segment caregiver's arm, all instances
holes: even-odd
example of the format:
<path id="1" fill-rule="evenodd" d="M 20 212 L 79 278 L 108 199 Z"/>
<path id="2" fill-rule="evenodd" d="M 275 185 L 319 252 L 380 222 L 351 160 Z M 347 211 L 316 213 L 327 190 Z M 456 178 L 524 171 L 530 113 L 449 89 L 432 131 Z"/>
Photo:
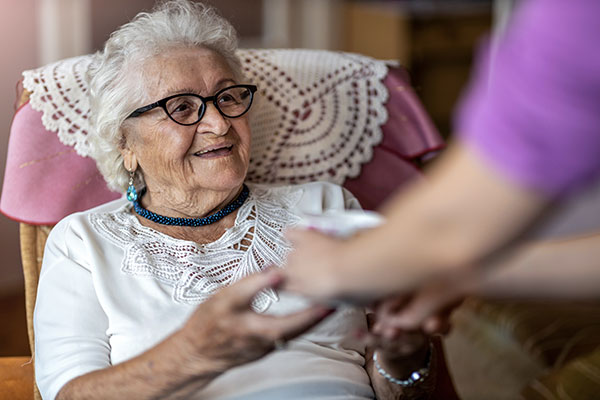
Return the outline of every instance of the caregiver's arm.
<path id="1" fill-rule="evenodd" d="M 589 235 L 560 239 L 548 240 L 532 243 L 524 246 L 509 257 L 499 261 L 492 266 L 502 268 L 492 268 L 476 277 L 471 291 L 473 294 L 493 298 L 567 299 L 584 300 L 597 300 L 600 292 L 600 231 Z"/>
<path id="2" fill-rule="evenodd" d="M 551 198 L 556 198 L 587 183 L 600 172 L 600 145 L 598 104 L 600 97 L 600 53 L 588 51 L 596 46 L 594 39 L 600 32 L 596 18 L 600 5 L 594 1 L 567 2 L 555 0 L 525 2 L 512 19 L 510 29 L 494 43 L 493 52 L 481 52 L 468 93 L 455 117 L 463 145 L 455 145 L 436 166 L 429 187 L 425 184 L 392 201 L 386 211 L 389 221 L 386 226 L 343 243 L 329 240 L 319 246 L 317 234 L 300 234 L 293 236 L 299 251 L 290 260 L 290 288 L 321 298 L 342 297 L 346 295 L 374 297 L 415 289 L 429 277 L 481 262 L 516 236 L 544 207 L 546 200 L 522 188 L 533 188 Z M 585 63 L 579 62 L 583 54 L 587 58 Z"/>
<path id="3" fill-rule="evenodd" d="M 378 310 L 378 323 L 374 328 L 375 332 L 384 336 L 392 336 L 407 329 L 426 328 L 432 315 L 438 314 L 467 296 L 476 296 L 491 299 L 564 300 L 597 300 L 600 292 L 600 274 L 598 266 L 600 258 L 600 231 L 584 236 L 540 241 L 526 244 L 490 264 L 482 268 L 466 270 L 452 279 L 439 281 L 427 285 L 416 293 L 408 304 L 395 311 Z"/>
<path id="4" fill-rule="evenodd" d="M 547 204 L 546 199 L 511 182 L 483 161 L 471 150 L 462 144 L 454 144 L 433 168 L 427 183 L 421 183 L 396 197 L 383 210 L 388 221 L 382 227 L 365 232 L 345 241 L 336 240 L 314 232 L 293 231 L 288 234 L 296 249 L 288 259 L 286 287 L 320 299 L 331 298 L 369 300 L 414 290 L 429 279 L 475 264 L 480 265 L 483 260 L 497 252 L 530 224 Z"/>

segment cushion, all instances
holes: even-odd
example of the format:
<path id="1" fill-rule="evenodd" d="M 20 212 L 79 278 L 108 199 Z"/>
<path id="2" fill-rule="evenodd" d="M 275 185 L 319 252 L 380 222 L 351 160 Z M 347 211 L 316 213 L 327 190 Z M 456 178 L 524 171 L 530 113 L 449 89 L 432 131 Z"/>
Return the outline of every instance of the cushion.
<path id="1" fill-rule="evenodd" d="M 477 311 L 480 317 L 495 324 L 498 330 L 505 335 L 513 338 L 522 346 L 523 350 L 550 368 L 559 368 L 576 358 L 594 351 L 600 351 L 600 308 L 597 303 L 577 303 L 559 302 L 555 303 L 541 302 L 487 302 L 473 302 L 469 304 Z"/>
<path id="2" fill-rule="evenodd" d="M 537 400 L 573 399 L 582 400 L 593 400 L 598 399 L 600 391 L 600 349 L 585 356 L 580 357 L 570 362 L 560 369 L 555 369 L 550 373 L 531 382 L 523 391 L 520 399 Z"/>

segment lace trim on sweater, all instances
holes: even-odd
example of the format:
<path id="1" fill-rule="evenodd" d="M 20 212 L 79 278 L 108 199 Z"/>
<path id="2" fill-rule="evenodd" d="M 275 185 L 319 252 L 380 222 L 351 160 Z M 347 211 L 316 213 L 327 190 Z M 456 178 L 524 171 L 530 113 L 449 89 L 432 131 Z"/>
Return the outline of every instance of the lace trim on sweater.
<path id="1" fill-rule="evenodd" d="M 127 274 L 155 279 L 173 287 L 172 296 L 174 301 L 187 304 L 199 304 L 206 300 L 218 290 L 246 276 L 260 271 L 270 265 L 281 266 L 291 246 L 282 234 L 285 229 L 298 223 L 301 218 L 289 210 L 299 201 L 303 189 L 283 188 L 267 188 L 252 184 L 249 198 L 239 210 L 234 226 L 230 228 L 216 241 L 206 244 L 176 239 L 140 224 L 136 217 L 130 212 L 131 206 L 127 205 L 113 212 L 89 214 L 89 219 L 95 230 L 112 243 L 125 250 L 120 270 Z M 262 290 L 256 297 L 252 305 L 256 311 L 263 312 L 278 298 L 273 289 Z"/>

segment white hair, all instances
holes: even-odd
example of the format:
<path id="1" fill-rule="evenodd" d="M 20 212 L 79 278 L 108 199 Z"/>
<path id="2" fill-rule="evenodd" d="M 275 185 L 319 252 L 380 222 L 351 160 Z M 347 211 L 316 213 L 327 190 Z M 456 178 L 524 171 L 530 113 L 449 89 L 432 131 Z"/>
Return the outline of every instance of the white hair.
<path id="1" fill-rule="evenodd" d="M 88 73 L 91 109 L 91 130 L 89 139 L 92 144 L 92 156 L 111 190 L 124 191 L 130 175 L 123 165 L 123 159 L 120 150 L 126 144 L 122 125 L 130 113 L 139 106 L 139 99 L 144 97 L 145 92 L 139 70 L 142 63 L 167 50 L 184 46 L 189 47 L 208 48 L 220 54 L 227 62 L 236 76 L 241 76 L 241 65 L 235 53 L 237 46 L 237 34 L 232 25 L 217 13 L 215 9 L 207 5 L 186 0 L 173 0 L 160 3 L 150 12 L 139 13 L 133 20 L 122 26 L 111 35 L 101 52 L 95 54 Z M 137 172 L 136 181 L 143 182 L 143 178 Z"/>

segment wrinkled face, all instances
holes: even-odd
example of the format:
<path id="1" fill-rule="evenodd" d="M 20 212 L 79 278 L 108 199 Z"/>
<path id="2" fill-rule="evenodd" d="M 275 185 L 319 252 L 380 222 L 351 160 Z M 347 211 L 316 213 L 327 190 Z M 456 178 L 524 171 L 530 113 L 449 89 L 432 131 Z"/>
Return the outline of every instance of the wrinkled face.
<path id="1" fill-rule="evenodd" d="M 125 134 L 125 146 L 122 150 L 126 169 L 138 167 L 142 171 L 148 191 L 152 193 L 168 193 L 185 196 L 200 190 L 226 192 L 238 189 L 246 177 L 250 153 L 250 129 L 247 114 L 233 119 L 222 117 L 212 102 L 208 102 L 206 111 L 200 122 L 190 126 L 182 126 L 171 120 L 162 108 L 157 107 L 137 117 L 128 119 L 123 126 Z M 239 83 L 224 58 L 210 49 L 182 48 L 166 52 L 147 61 L 140 72 L 144 78 L 147 96 L 139 101 L 139 108 L 177 93 L 194 93 L 205 97 L 212 96 L 221 89 Z"/>

